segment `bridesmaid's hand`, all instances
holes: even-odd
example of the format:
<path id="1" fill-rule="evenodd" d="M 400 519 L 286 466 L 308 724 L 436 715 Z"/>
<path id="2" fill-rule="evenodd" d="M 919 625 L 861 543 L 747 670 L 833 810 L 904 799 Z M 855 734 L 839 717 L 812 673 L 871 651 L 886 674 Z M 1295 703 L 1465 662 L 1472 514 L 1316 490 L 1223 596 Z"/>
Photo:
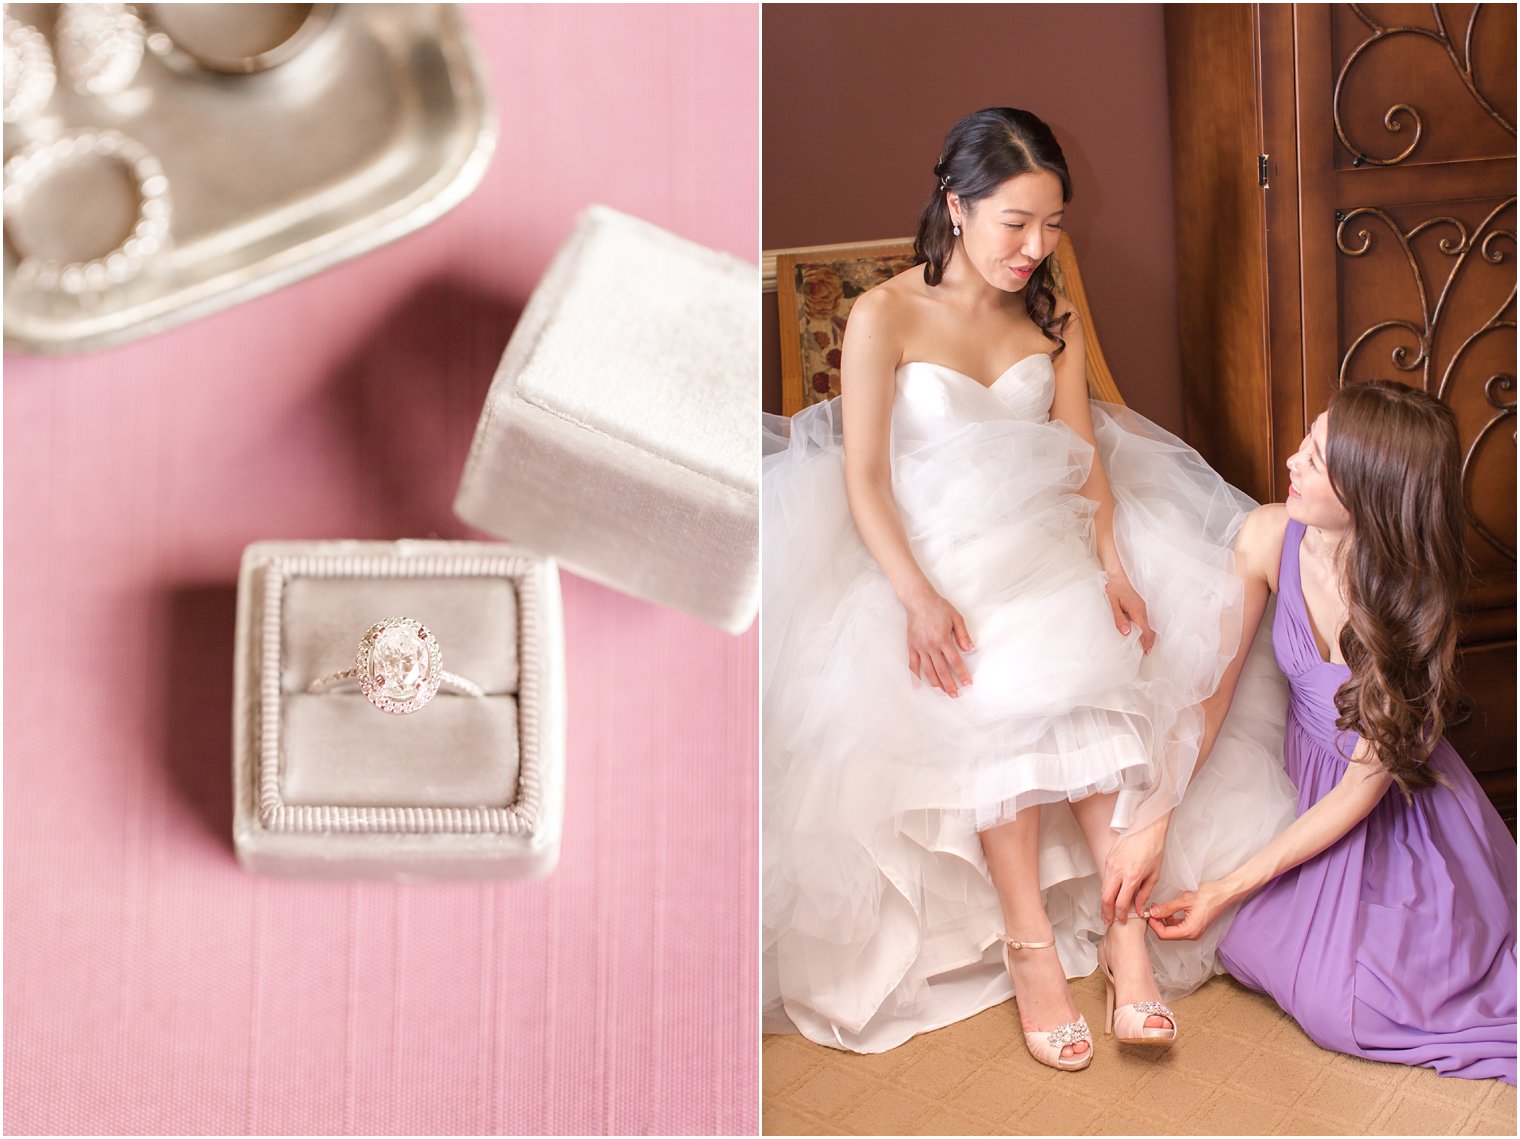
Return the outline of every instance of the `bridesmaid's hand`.
<path id="1" fill-rule="evenodd" d="M 938 594 L 930 590 L 906 605 L 908 620 L 908 665 L 913 674 L 952 697 L 958 697 L 961 688 L 972 685 L 971 674 L 960 654 L 975 650 L 961 614 Z"/>
<path id="2" fill-rule="evenodd" d="M 1164 903 L 1153 904 L 1146 915 L 1151 929 L 1163 940 L 1197 940 L 1230 904 L 1231 900 L 1218 883 L 1210 881 L 1200 884 L 1196 891 L 1187 891 Z"/>
<path id="3" fill-rule="evenodd" d="M 1138 626 L 1141 632 L 1140 642 L 1143 653 L 1148 654 L 1153 646 L 1157 633 L 1149 624 L 1145 603 L 1128 579 L 1121 575 L 1109 574 L 1106 591 L 1117 629 L 1122 635 L 1129 636 L 1132 626 Z"/>
<path id="4" fill-rule="evenodd" d="M 1170 815 L 1164 815 L 1155 822 L 1135 832 L 1121 836 L 1114 841 L 1105 862 L 1102 887 L 1102 916 L 1105 923 L 1124 923 L 1133 911 L 1145 912 L 1151 892 L 1159 876 Z"/>

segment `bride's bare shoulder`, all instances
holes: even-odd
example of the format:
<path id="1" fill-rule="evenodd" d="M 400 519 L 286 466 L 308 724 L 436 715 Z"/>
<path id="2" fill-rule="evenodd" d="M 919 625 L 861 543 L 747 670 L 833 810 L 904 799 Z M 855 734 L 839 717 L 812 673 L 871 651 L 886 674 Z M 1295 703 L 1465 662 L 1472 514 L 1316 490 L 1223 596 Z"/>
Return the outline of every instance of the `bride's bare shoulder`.
<path id="1" fill-rule="evenodd" d="M 850 310 L 849 321 L 850 330 L 878 333 L 893 330 L 901 331 L 921 307 L 927 295 L 928 288 L 923 279 L 923 265 L 916 265 L 868 289 L 857 298 Z"/>
<path id="2" fill-rule="evenodd" d="M 900 312 L 909 310 L 929 297 L 929 288 L 924 279 L 924 264 L 917 264 L 868 289 L 856 300 L 851 312 L 851 317 L 863 307 L 869 312 Z"/>

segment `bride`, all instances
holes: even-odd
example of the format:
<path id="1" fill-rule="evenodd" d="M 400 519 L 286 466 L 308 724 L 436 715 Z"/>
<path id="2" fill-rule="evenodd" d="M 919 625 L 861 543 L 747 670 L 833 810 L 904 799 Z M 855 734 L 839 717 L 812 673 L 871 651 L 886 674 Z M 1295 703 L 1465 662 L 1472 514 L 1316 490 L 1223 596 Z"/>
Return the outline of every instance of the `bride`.
<path id="1" fill-rule="evenodd" d="M 1214 690 L 1240 642 L 1242 595 L 1229 550 L 1250 500 L 1226 485 L 1183 443 L 1126 409 L 1088 403 L 1080 318 L 1050 286 L 1049 267 L 1072 191 L 1066 163 L 1051 130 L 1030 112 L 1000 107 L 969 115 L 950 130 L 920 222 L 914 267 L 859 297 L 843 339 L 843 397 L 770 424 L 763 486 L 764 920 L 767 1026 L 854 1051 L 881 1051 L 1016 995 L 1027 1046 L 1037 1061 L 1070 1071 L 1091 1062 L 1091 1033 L 1073 1003 L 1066 980 L 1103 967 L 1109 983 L 1109 1027 L 1125 1043 L 1167 1046 L 1179 1029 L 1157 979 L 1175 996 L 1199 984 L 1212 968 L 1214 942 L 1148 948 L 1144 921 L 1103 922 L 1096 874 L 1117 839 L 1208 799 L 1212 813 L 1187 827 L 1189 849 L 1169 851 L 1162 886 L 1182 891 L 1227 871 L 1291 820 L 1294 800 L 1276 759 L 1285 697 L 1268 653 L 1252 654 L 1228 724 L 1204 773 L 1216 793 L 1182 800 L 1204 727 L 1197 705 Z"/>

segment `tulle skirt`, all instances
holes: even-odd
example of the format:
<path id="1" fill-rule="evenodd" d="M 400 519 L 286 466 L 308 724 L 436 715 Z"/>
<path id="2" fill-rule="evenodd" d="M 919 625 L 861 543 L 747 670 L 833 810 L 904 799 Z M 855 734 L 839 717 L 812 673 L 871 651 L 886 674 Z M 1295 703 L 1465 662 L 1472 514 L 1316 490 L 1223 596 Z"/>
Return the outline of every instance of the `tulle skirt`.
<path id="1" fill-rule="evenodd" d="M 1185 444 L 1125 408 L 1093 405 L 1098 450 L 1115 491 L 1115 540 L 1159 636 L 1150 655 L 1116 630 L 1092 540 L 1092 504 L 1080 495 L 1093 450 L 1062 424 L 1015 419 L 927 427 L 899 416 L 893 434 L 894 495 L 916 558 L 935 586 L 963 615 L 977 649 L 965 657 L 974 683 L 958 701 L 916 681 L 906 666 L 906 614 L 856 533 L 845 496 L 838 402 L 813 407 L 791 420 L 769 419 L 763 490 L 763 891 L 767 1030 L 799 1030 L 819 1042 L 868 1052 L 893 1047 L 913 1034 L 963 1018 L 1012 995 L 995 938 L 1003 923 L 977 835 L 1031 807 L 1042 807 L 1039 875 L 1067 975 L 1091 973 L 1101 929 L 1097 868 L 1067 804 L 1094 794 L 1116 793 L 1112 825 L 1120 831 L 1143 825 L 1181 802 L 1203 730 L 1197 704 L 1213 691 L 1239 640 L 1241 589 L 1232 567 L 1232 538 L 1251 502 L 1228 486 Z M 1254 652 L 1224 736 L 1171 829 L 1188 841 L 1169 843 L 1161 896 L 1230 869 L 1292 819 L 1292 795 L 1279 761 L 1285 691 L 1267 646 Z M 1201 945 L 1154 949 L 1164 993 L 1175 997 L 1210 974 L 1217 935 Z"/>

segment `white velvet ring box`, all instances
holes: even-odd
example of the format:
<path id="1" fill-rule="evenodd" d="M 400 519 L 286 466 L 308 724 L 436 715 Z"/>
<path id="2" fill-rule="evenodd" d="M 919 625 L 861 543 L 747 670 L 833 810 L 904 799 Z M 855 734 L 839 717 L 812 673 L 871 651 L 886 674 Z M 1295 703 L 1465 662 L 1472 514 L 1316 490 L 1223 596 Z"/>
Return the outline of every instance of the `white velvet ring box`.
<path id="1" fill-rule="evenodd" d="M 553 562 L 504 544 L 404 540 L 400 542 L 260 542 L 246 548 L 239 578 L 236 644 L 234 740 L 234 839 L 239 859 L 249 870 L 297 876 L 396 880 L 536 876 L 550 872 L 557 858 L 564 804 L 564 693 L 562 625 L 557 573 Z M 480 686 L 483 696 L 441 691 L 415 712 L 394 715 L 377 708 L 353 685 L 309 691 L 313 681 L 354 666 L 360 641 L 374 624 L 396 616 L 419 620 L 442 651 L 442 669 Z"/>
<path id="2" fill-rule="evenodd" d="M 549 555 L 575 572 L 625 592 L 684 611 L 735 634 L 752 624 L 758 602 L 758 270 L 746 263 L 604 207 L 587 209 L 533 294 L 505 351 L 480 420 L 455 504 L 458 516 L 487 532 Z"/>

